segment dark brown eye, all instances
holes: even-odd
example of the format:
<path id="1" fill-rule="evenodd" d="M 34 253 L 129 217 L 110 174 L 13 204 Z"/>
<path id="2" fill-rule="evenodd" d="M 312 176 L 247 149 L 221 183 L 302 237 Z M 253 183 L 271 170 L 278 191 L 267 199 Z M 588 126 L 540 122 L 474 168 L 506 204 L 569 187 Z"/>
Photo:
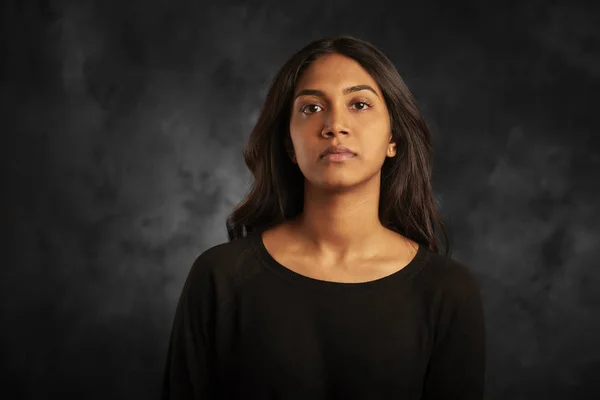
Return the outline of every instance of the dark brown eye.
<path id="1" fill-rule="evenodd" d="M 367 108 L 371 107 L 369 103 L 362 101 L 358 101 L 360 102 L 356 102 L 353 104 L 357 105 L 359 104 L 363 106 L 357 109 L 359 110 L 363 110 Z M 365 107 L 366 106 L 368 107 Z"/>
<path id="2" fill-rule="evenodd" d="M 307 113 L 306 111 L 310 108 L 313 107 L 321 107 L 315 104 L 309 104 L 303 107 L 302 106 L 301 112 L 307 114 L 311 114 L 318 111 L 316 110 L 308 110 L 311 111 Z"/>

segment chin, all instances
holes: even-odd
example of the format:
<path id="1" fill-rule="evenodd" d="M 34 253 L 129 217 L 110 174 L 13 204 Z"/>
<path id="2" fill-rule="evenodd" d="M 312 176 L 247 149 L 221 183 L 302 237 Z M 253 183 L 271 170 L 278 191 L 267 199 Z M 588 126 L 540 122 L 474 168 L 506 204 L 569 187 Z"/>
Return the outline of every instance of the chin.
<path id="1" fill-rule="evenodd" d="M 318 179 L 313 180 L 309 180 L 310 185 L 316 188 L 327 190 L 340 190 L 349 189 L 359 185 L 364 181 L 360 179 L 349 177 L 323 177 L 323 176 Z"/>
<path id="2" fill-rule="evenodd" d="M 307 176 L 305 174 L 305 178 L 311 186 L 320 189 L 338 190 L 351 189 L 368 183 L 372 181 L 379 181 L 380 177 L 377 171 L 370 173 L 364 173 L 368 171 L 362 171 L 359 174 L 357 170 L 351 171 L 348 170 L 344 171 L 337 171 L 329 171 L 325 172 L 321 171 L 318 173 Z"/>
<path id="3" fill-rule="evenodd" d="M 307 170 L 302 172 L 307 184 L 318 189 L 340 190 L 352 188 L 358 186 L 376 178 L 377 172 L 379 171 L 369 171 L 362 168 L 310 168 Z"/>

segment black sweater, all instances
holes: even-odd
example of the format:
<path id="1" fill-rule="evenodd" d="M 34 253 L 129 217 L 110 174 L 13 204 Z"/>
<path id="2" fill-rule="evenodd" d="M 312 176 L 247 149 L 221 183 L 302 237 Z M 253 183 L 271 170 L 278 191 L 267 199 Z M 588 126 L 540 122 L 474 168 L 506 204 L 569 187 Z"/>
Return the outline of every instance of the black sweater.
<path id="1" fill-rule="evenodd" d="M 459 399 L 483 399 L 485 375 L 485 335 L 483 306 L 478 283 L 467 267 L 454 260 L 429 251 L 421 243 L 417 255 L 406 267 L 384 278 L 364 283 L 346 283 L 322 281 L 293 272 L 277 262 L 267 251 L 258 232 L 247 237 L 211 247 L 198 256 L 191 267 L 177 306 L 170 338 L 161 399 Z"/>

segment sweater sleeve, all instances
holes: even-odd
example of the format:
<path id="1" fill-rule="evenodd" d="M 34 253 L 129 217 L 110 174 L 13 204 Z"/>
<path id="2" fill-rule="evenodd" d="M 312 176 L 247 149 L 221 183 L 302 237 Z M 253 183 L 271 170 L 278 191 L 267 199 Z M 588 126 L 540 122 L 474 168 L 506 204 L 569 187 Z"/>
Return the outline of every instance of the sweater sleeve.
<path id="1" fill-rule="evenodd" d="M 439 399 L 480 400 L 484 398 L 485 375 L 485 336 L 484 313 L 482 299 L 476 279 L 465 266 L 455 263 L 452 272 L 452 278 L 448 279 L 449 285 L 442 298 L 442 302 L 437 324 L 434 343 L 425 378 L 423 396 L 424 400 Z"/>
<path id="2" fill-rule="evenodd" d="M 214 346 L 213 346 L 214 292 L 209 269 L 202 265 L 199 257 L 192 267 L 182 290 L 177 306 L 173 323 L 168 347 L 166 364 L 164 372 L 161 400 L 215 399 L 212 363 Z"/>

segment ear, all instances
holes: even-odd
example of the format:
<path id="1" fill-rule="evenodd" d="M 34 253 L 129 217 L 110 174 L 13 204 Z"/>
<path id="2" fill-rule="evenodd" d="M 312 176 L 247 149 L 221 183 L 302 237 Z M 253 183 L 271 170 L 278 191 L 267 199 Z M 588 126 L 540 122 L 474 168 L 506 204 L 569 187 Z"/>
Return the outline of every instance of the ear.
<path id="1" fill-rule="evenodd" d="M 392 142 L 392 135 L 390 135 L 390 137 L 388 147 L 386 151 L 386 155 L 389 157 L 394 157 L 396 154 L 396 144 L 393 140 Z"/>

